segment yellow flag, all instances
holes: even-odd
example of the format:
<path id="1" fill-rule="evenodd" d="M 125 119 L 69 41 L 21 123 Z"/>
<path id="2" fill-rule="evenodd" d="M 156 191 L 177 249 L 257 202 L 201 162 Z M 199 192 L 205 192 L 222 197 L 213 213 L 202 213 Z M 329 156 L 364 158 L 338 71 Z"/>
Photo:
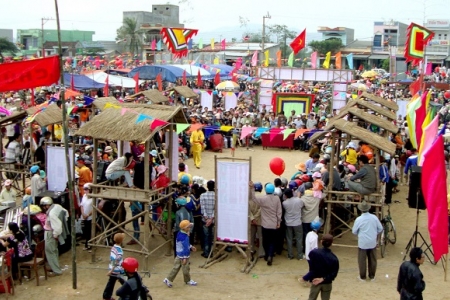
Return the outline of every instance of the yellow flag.
<path id="1" fill-rule="evenodd" d="M 216 66 L 217 65 L 220 63 L 219 58 L 215 57 L 213 62 Z"/>
<path id="2" fill-rule="evenodd" d="M 214 43 L 214 38 L 212 38 L 211 41 L 211 49 L 214 50 L 215 42 Z"/>
<path id="3" fill-rule="evenodd" d="M 325 60 L 323 64 L 323 67 L 327 69 L 329 68 L 330 64 L 331 56 L 331 52 L 329 52 L 331 51 L 327 52 Z"/>
<path id="4" fill-rule="evenodd" d="M 267 50 L 264 52 L 265 60 L 265 66 L 269 66 L 269 50 Z"/>

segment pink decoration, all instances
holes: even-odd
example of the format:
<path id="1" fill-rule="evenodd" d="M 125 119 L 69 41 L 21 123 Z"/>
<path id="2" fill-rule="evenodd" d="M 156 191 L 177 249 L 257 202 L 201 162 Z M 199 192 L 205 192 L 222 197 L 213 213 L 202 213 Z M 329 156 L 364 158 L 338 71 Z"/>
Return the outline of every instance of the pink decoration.
<path id="1" fill-rule="evenodd" d="M 156 128 L 162 126 L 164 126 L 170 123 L 167 122 L 159 119 L 154 119 L 152 123 L 150 125 L 150 130 L 152 130 L 152 131 Z"/>

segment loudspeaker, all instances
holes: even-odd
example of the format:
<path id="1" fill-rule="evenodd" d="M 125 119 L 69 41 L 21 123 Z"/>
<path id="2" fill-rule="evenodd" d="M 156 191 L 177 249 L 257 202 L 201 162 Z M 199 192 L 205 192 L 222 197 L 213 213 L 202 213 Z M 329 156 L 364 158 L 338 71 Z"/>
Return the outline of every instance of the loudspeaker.
<path id="1" fill-rule="evenodd" d="M 410 208 L 417 209 L 425 210 L 426 206 L 424 200 L 421 189 L 421 177 L 422 167 L 416 166 L 412 166 L 411 169 L 410 178 L 410 182 L 408 196 L 408 205 Z"/>

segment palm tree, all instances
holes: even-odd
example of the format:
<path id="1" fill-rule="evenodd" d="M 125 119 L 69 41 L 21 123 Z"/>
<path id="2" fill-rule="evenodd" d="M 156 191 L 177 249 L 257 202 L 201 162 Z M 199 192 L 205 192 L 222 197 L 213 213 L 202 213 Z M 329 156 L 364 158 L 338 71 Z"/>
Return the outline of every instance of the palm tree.
<path id="1" fill-rule="evenodd" d="M 3 54 L 5 53 L 9 53 L 13 55 L 15 55 L 18 51 L 18 49 L 15 44 L 11 42 L 5 38 L 0 38 L 0 63 L 4 61 L 4 57 Z"/>
<path id="2" fill-rule="evenodd" d="M 117 35 L 116 42 L 122 41 L 125 45 L 125 50 L 130 52 L 134 55 L 139 53 L 143 43 L 143 33 L 144 31 L 137 27 L 137 19 L 126 18 L 123 20 L 123 24 L 117 31 Z"/>

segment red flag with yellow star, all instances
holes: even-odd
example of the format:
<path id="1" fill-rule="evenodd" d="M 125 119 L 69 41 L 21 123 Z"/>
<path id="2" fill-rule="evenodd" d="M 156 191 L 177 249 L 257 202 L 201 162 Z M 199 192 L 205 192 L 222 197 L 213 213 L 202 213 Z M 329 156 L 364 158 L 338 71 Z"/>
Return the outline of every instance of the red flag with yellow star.
<path id="1" fill-rule="evenodd" d="M 304 29 L 291 43 L 290 45 L 295 55 L 304 48 L 305 48 L 306 44 L 306 29 Z"/>

